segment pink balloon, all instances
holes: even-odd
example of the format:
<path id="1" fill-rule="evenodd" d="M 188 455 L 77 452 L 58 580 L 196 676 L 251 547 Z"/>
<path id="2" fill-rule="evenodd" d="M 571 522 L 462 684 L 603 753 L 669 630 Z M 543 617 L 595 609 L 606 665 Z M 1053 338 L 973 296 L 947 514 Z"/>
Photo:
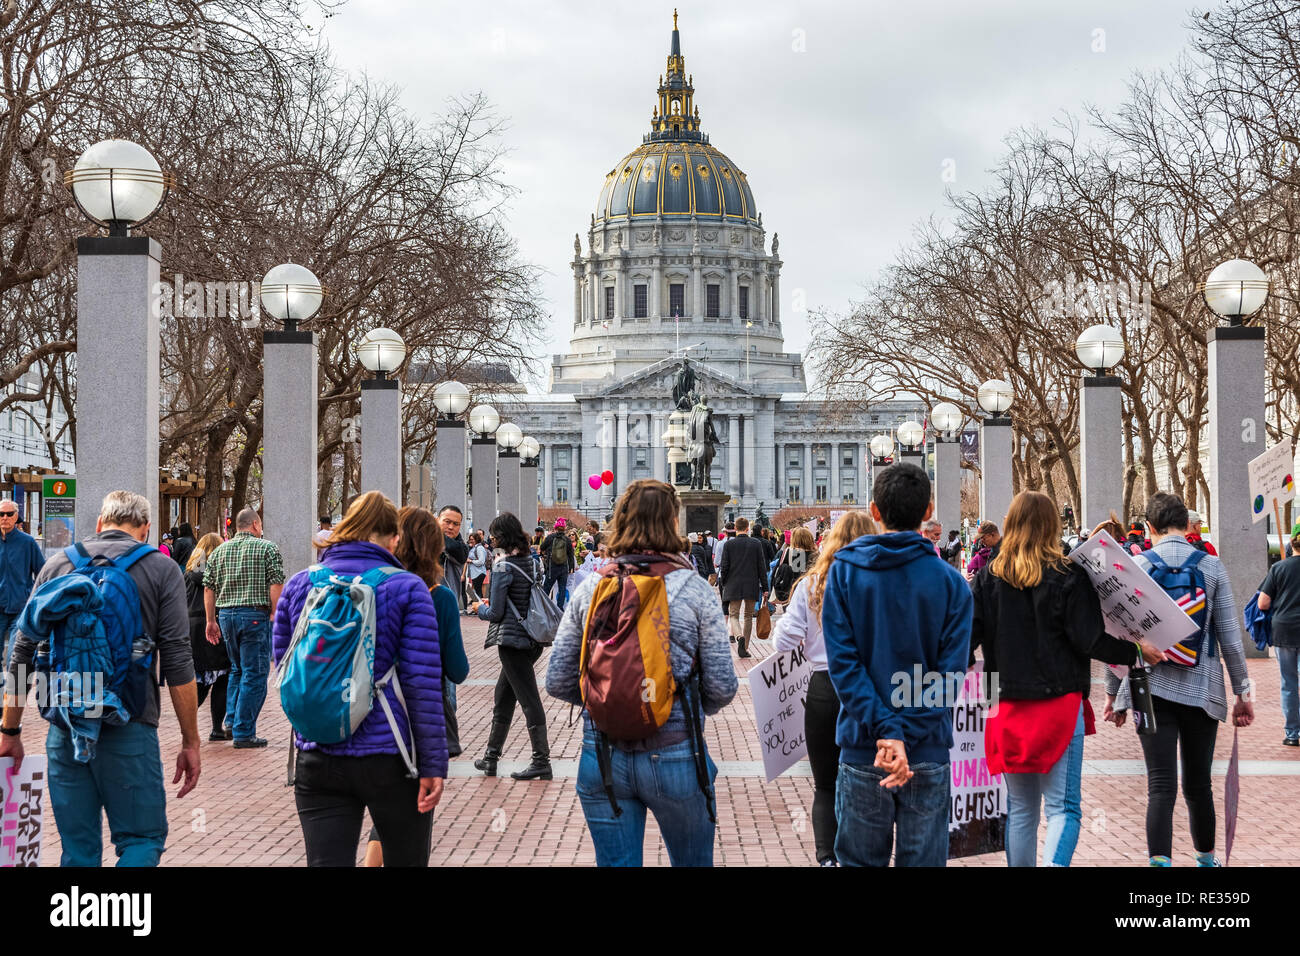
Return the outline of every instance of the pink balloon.
<path id="1" fill-rule="evenodd" d="M 598 490 L 602 484 L 602 479 L 600 475 L 591 475 L 588 479 L 589 486 L 594 490 Z"/>

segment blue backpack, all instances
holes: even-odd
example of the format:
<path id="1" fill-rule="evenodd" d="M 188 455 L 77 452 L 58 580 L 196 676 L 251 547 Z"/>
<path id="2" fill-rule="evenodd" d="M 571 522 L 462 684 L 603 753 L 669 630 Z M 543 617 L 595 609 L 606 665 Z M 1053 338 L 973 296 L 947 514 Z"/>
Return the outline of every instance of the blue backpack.
<path id="1" fill-rule="evenodd" d="M 345 742 L 367 717 L 377 699 L 384 712 L 410 776 L 416 777 L 414 737 L 408 750 L 383 690 L 391 683 L 399 704 L 407 711 L 394 664 L 379 680 L 375 680 L 374 665 L 376 625 L 375 594 L 380 583 L 391 575 L 408 573 L 397 567 L 380 565 L 356 577 L 338 574 L 319 564 L 309 568 L 311 587 L 298 618 L 293 636 L 281 662 L 277 682 L 283 711 L 296 732 L 306 740 L 324 745 Z"/>
<path id="2" fill-rule="evenodd" d="M 1212 648 L 1209 626 L 1210 618 L 1204 580 L 1198 566 L 1208 553 L 1196 549 L 1180 566 L 1172 567 L 1162 560 L 1154 551 L 1148 550 L 1141 554 L 1151 565 L 1150 577 L 1169 594 L 1197 626 L 1199 632 L 1168 649 L 1166 653 L 1169 662 L 1186 667 L 1195 667 L 1203 650 Z"/>
<path id="3" fill-rule="evenodd" d="M 38 643 L 36 670 L 47 682 L 46 703 L 40 708 L 43 717 L 67 730 L 73 738 L 75 759 L 86 764 L 93 758 L 101 724 L 122 725 L 143 713 L 153 689 L 153 639 L 144 633 L 138 590 L 127 569 L 156 548 L 142 543 L 116 560 L 90 554 L 81 542 L 63 550 L 74 570 L 45 582 L 32 594 L 19 619 L 17 627 Z"/>

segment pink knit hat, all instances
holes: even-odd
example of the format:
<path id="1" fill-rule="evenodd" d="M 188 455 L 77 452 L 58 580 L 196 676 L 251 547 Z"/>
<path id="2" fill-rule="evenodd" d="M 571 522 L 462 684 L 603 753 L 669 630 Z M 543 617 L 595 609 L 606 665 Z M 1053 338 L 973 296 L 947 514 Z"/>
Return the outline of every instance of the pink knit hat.
<path id="1" fill-rule="evenodd" d="M 566 520 L 562 517 L 556 519 L 554 526 L 554 530 L 564 529 L 566 526 Z"/>

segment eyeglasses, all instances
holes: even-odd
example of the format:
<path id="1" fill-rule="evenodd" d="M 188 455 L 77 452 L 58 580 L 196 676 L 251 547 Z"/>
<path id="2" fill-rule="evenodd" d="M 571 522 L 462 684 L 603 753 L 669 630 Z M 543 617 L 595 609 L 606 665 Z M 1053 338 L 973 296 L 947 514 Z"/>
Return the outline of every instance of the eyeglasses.
<path id="1" fill-rule="evenodd" d="M 17 511 L 12 511 L 6 512 L 0 511 L 0 517 L 17 517 Z"/>

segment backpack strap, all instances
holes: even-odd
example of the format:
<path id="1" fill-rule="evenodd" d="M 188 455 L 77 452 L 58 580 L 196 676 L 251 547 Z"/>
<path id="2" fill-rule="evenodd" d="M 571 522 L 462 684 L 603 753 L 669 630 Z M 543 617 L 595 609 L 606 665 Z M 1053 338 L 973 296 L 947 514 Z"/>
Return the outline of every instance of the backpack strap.
<path id="1" fill-rule="evenodd" d="M 411 748 L 407 748 L 384 692 L 385 688 L 390 682 L 410 726 L 410 714 L 397 675 L 397 666 L 395 662 L 381 680 L 374 685 L 374 689 L 392 732 L 402 758 L 408 770 L 408 775 L 413 779 L 418 779 L 419 775 L 415 764 L 416 754 L 414 729 L 411 725 Z"/>
<path id="2" fill-rule="evenodd" d="M 151 552 L 157 550 L 147 543 L 140 543 L 134 548 L 119 558 L 113 561 L 114 565 L 118 568 L 125 571 L 138 561 Z"/>
<path id="3" fill-rule="evenodd" d="M 91 557 L 82 544 L 78 542 L 73 545 L 64 548 L 63 552 L 72 565 L 75 570 L 79 570 L 87 566 L 91 563 Z"/>
<path id="4" fill-rule="evenodd" d="M 74 570 L 80 570 L 91 565 L 96 557 L 102 557 L 121 570 L 126 570 L 148 553 L 157 549 L 146 543 L 139 543 L 133 548 L 117 559 L 110 559 L 102 555 L 91 555 L 82 542 L 78 542 L 73 545 L 62 549 L 64 554 L 72 564 Z"/>
<path id="5" fill-rule="evenodd" d="M 405 573 L 405 569 L 389 565 L 379 565 L 366 571 L 359 577 L 359 581 L 374 590 L 385 580 L 393 575 Z"/>
<path id="6" fill-rule="evenodd" d="M 1169 565 L 1153 550 L 1141 552 L 1141 556 L 1147 560 L 1151 564 L 1154 569 L 1161 570 L 1169 570 Z"/>

